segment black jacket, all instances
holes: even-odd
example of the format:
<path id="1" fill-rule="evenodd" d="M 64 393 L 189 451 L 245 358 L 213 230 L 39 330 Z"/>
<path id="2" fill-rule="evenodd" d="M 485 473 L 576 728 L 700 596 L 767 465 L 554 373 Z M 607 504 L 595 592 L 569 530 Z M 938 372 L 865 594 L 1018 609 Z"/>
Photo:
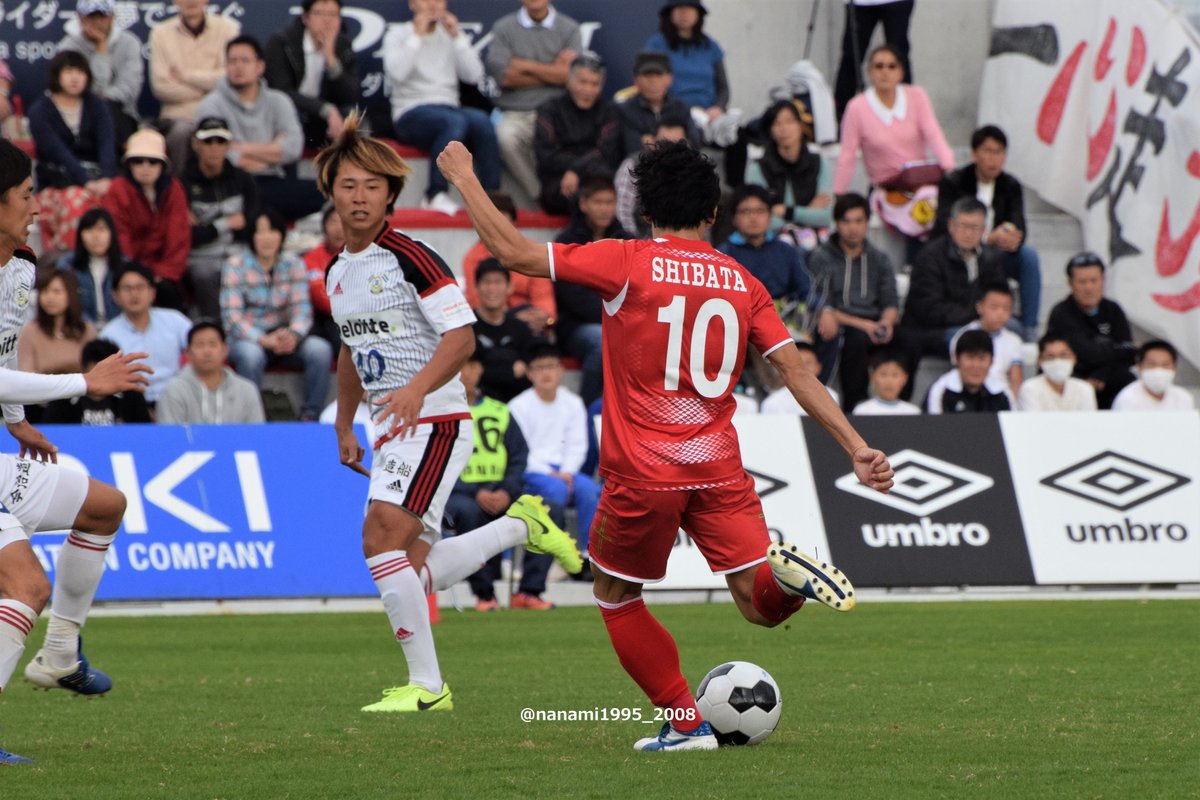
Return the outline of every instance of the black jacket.
<path id="1" fill-rule="evenodd" d="M 965 390 L 957 390 L 947 389 L 941 397 L 941 410 L 943 414 L 982 412 L 991 412 L 1008 411 L 1012 408 L 1005 393 L 993 393 L 982 387 L 978 391 L 973 393 Z"/>
<path id="2" fill-rule="evenodd" d="M 1121 307 L 1116 302 L 1102 298 L 1095 315 L 1087 315 L 1070 296 L 1052 308 L 1047 324 L 1047 335 L 1060 336 L 1067 340 L 1076 356 L 1075 376 L 1085 379 L 1094 377 L 1107 382 L 1102 373 L 1114 367 L 1129 367 L 1134 363 L 1135 353 L 1130 325 Z"/>
<path id="3" fill-rule="evenodd" d="M 529 379 L 515 377 L 513 370 L 516 361 L 527 361 L 529 349 L 536 341 L 528 325 L 516 317 L 513 311 L 509 309 L 503 322 L 497 325 L 487 322 L 478 315 L 474 327 L 476 350 L 485 368 L 479 384 L 488 396 L 506 403 L 522 391 L 530 387 Z"/>
<path id="4" fill-rule="evenodd" d="M 867 319 L 879 320 L 886 308 L 899 306 L 898 294 L 894 269 L 887 255 L 866 241 L 863 253 L 856 259 L 850 259 L 838 244 L 838 236 L 836 232 L 808 256 L 808 267 L 819 294 L 823 296 L 825 304 L 842 312 Z"/>
<path id="5" fill-rule="evenodd" d="M 903 319 L 905 324 L 923 328 L 944 328 L 963 325 L 976 318 L 975 304 L 979 297 L 981 287 L 989 284 L 1007 281 L 998 250 L 985 246 L 977 253 L 978 275 L 974 282 L 969 281 L 967 267 L 959 250 L 947 236 L 933 239 L 922 248 L 914 261 Z"/>
<path id="6" fill-rule="evenodd" d="M 226 217 L 241 213 L 245 215 L 247 228 L 251 224 L 259 205 L 256 185 L 250 174 L 226 160 L 221 173 L 216 178 L 209 178 L 201 173 L 196 159 L 194 155 L 188 160 L 181 178 L 187 196 L 189 208 L 197 222 L 191 227 L 192 247 L 198 248 L 221 240 L 224 245 L 238 239 L 223 221 Z"/>
<path id="7" fill-rule="evenodd" d="M 622 118 L 623 156 L 640 153 L 643 148 L 642 137 L 646 135 L 654 135 L 659 124 L 663 117 L 671 118 L 676 117 L 683 121 L 688 139 L 698 150 L 703 144 L 702 138 L 690 116 L 690 109 L 684 102 L 669 95 L 665 98 L 661 111 L 657 112 L 653 111 L 640 94 L 635 94 L 617 105 L 618 110 Z"/>
<path id="8" fill-rule="evenodd" d="M 791 187 L 794 206 L 808 206 L 818 194 L 818 185 L 821 168 L 821 156 L 802 146 L 799 159 L 795 162 L 789 162 L 781 156 L 774 142 L 769 141 L 764 148 L 764 154 L 758 162 L 766 187 L 773 194 L 773 202 L 782 204 L 785 200 L 787 188 Z"/>
<path id="9" fill-rule="evenodd" d="M 583 181 L 588 177 L 601 176 L 612 178 L 621 160 L 621 117 L 615 105 L 604 98 L 598 98 L 590 109 L 579 109 L 567 94 L 543 103 L 538 109 L 534 143 L 539 181 L 543 186 L 560 181 L 566 171 L 575 171 Z"/>
<path id="10" fill-rule="evenodd" d="M 931 236 L 946 236 L 948 221 L 953 203 L 963 197 L 977 197 L 978 182 L 974 163 L 945 174 L 939 184 L 937 217 Z M 993 228 L 1008 222 L 1025 234 L 1026 227 L 1023 204 L 1023 191 L 1019 180 L 1002 171 L 996 179 L 992 202 Z"/>
<path id="11" fill-rule="evenodd" d="M 302 119 L 322 116 L 321 112 L 325 102 L 343 108 L 356 104 L 361 96 L 356 58 L 350 37 L 343 31 L 339 33 L 335 46 L 335 52 L 340 68 L 332 71 L 327 65 L 324 73 L 318 98 L 303 95 L 298 90 L 305 73 L 305 60 L 303 47 L 304 25 L 298 17 L 294 22 L 282 31 L 272 35 L 267 45 L 265 57 L 266 63 L 265 77 L 269 86 L 288 94 Z"/>

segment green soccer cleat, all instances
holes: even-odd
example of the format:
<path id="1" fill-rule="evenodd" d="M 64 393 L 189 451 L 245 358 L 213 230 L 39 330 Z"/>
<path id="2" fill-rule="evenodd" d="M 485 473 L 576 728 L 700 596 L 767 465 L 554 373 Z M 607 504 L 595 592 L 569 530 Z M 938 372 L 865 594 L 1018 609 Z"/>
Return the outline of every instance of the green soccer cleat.
<path id="1" fill-rule="evenodd" d="M 360 709 L 365 712 L 406 712 L 449 711 L 453 710 L 452 693 L 444 682 L 439 693 L 434 693 L 417 684 L 409 684 L 384 690 L 382 700 L 366 706 Z"/>
<path id="2" fill-rule="evenodd" d="M 526 494 L 519 497 L 507 510 L 506 515 L 524 521 L 527 525 L 529 533 L 525 546 L 529 552 L 537 554 L 550 553 L 569 574 L 577 574 L 581 572 L 583 565 L 575 540 L 568 534 L 556 525 L 550 517 L 544 500 L 539 496 Z"/>
<path id="3" fill-rule="evenodd" d="M 768 549 L 767 559 L 777 581 L 786 592 L 819 602 L 837 611 L 846 612 L 853 610 L 856 605 L 854 588 L 844 573 L 828 562 L 816 560 L 799 551 L 795 545 L 772 544 Z"/>

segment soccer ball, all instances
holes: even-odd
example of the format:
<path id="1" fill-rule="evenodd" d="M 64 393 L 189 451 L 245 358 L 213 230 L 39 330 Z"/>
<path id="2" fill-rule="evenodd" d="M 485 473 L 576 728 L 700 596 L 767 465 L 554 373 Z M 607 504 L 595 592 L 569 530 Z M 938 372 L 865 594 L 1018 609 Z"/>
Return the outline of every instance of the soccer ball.
<path id="1" fill-rule="evenodd" d="M 753 745 L 765 740 L 776 728 L 781 714 L 782 700 L 778 684 L 763 668 L 749 662 L 735 661 L 717 666 L 705 676 L 697 689 L 696 700 L 699 711 L 712 727 L 720 745 Z"/>

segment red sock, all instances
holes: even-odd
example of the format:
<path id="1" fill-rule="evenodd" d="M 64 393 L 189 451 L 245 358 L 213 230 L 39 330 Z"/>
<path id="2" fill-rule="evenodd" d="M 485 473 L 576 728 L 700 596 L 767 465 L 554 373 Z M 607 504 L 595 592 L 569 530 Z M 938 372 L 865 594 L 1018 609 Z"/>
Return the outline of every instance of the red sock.
<path id="1" fill-rule="evenodd" d="M 783 622 L 802 607 L 806 598 L 789 594 L 781 588 L 775 578 L 769 563 L 764 562 L 759 565 L 755 575 L 752 598 L 752 603 L 756 611 L 768 619 L 777 622 Z"/>
<path id="2" fill-rule="evenodd" d="M 655 706 L 674 709 L 681 712 L 672 723 L 676 730 L 687 732 L 697 727 L 702 721 L 680 667 L 677 647 L 671 635 L 647 609 L 642 598 L 637 599 L 614 608 L 601 606 L 600 610 L 614 648 L 622 666 L 648 697 Z"/>

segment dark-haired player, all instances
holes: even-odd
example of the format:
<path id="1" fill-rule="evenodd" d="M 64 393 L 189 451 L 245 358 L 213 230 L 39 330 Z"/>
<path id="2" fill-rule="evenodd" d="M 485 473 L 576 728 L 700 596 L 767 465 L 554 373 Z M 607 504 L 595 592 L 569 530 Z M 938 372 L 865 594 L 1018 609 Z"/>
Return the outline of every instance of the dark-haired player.
<path id="1" fill-rule="evenodd" d="M 504 265 L 522 273 L 577 283 L 596 290 L 604 301 L 603 334 L 605 389 L 601 474 L 607 479 L 588 545 L 596 579 L 593 590 L 614 647 L 624 668 L 657 706 L 673 709 L 674 723 L 634 745 L 637 750 L 713 749 L 718 745 L 709 724 L 700 717 L 681 671 L 675 641 L 644 606 L 642 584 L 661 581 L 679 527 L 691 536 L 715 573 L 724 575 L 739 610 L 748 621 L 768 627 L 780 624 L 811 598 L 844 612 L 856 603 L 849 581 L 831 564 L 815 561 L 793 548 L 772 546 L 752 479 L 744 470 L 732 417 L 736 405 L 731 396 L 750 342 L 777 367 L 795 398 L 843 446 L 860 480 L 881 492 L 891 488 L 893 473 L 884 454 L 867 446 L 803 362 L 767 291 L 747 270 L 703 241 L 715 217 L 720 188 L 712 162 L 684 143 L 660 143 L 641 155 L 633 173 L 642 207 L 654 233 L 651 241 L 603 241 L 580 245 L 539 244 L 524 238 L 492 205 L 474 175 L 470 153 L 459 143 L 451 143 L 438 158 L 438 167 L 459 190 L 483 243 Z"/>
<path id="2" fill-rule="evenodd" d="M 337 371 L 337 414 L 335 425 L 342 464 L 370 477 L 369 506 L 362 532 L 364 555 L 408 664 L 409 684 L 385 690 L 383 699 L 362 709 L 373 712 L 408 712 L 453 709 L 451 694 L 441 675 L 429 621 L 426 594 L 452 585 L 472 574 L 497 553 L 523 543 L 533 552 L 553 554 L 568 572 L 578 573 L 583 565 L 574 541 L 552 522 L 540 497 L 525 495 L 515 501 L 505 516 L 475 530 L 441 541 L 441 523 L 446 502 L 472 451 L 473 425 L 459 372 L 475 345 L 473 326 L 476 318 L 443 259 L 428 246 L 392 228 L 387 219 L 411 169 L 389 146 L 360 132 L 358 114 L 351 113 L 338 137 L 316 157 L 317 188 L 332 201 L 344 228 L 345 246 L 327 269 L 326 288 L 342 342 Z M 371 472 L 361 464 L 364 454 L 351 425 L 365 387 L 378 413 Z"/>

